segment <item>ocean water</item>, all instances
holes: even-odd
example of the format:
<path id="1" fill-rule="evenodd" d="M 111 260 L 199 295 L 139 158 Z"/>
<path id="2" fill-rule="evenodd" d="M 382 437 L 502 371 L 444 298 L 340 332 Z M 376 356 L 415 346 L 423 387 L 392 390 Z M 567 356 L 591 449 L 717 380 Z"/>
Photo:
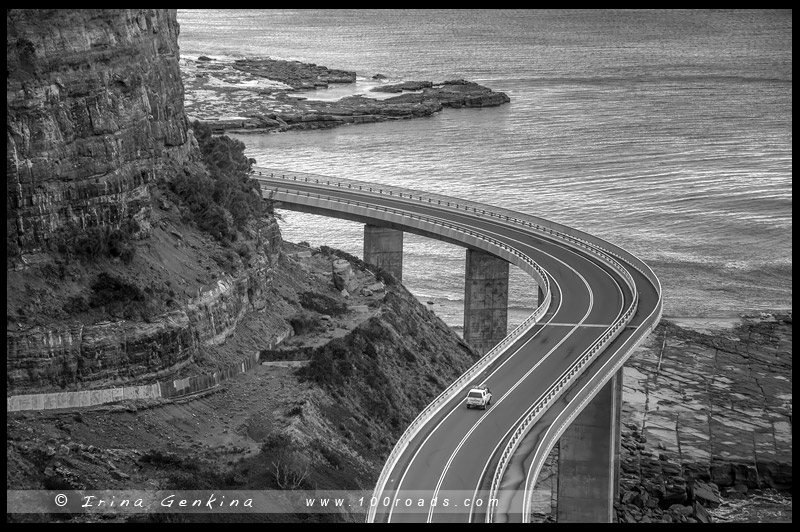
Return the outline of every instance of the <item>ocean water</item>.
<path id="1" fill-rule="evenodd" d="M 390 81 L 468 79 L 509 94 L 511 104 L 487 109 L 447 109 L 429 118 L 343 127 L 331 130 L 238 136 L 259 165 L 406 186 L 497 205 L 550 219 L 594 234 L 631 251 L 649 263 L 663 283 L 666 316 L 717 317 L 792 307 L 792 11 L 754 10 L 485 10 L 179 10 L 181 56 L 243 57 L 262 56 L 308 62 L 357 72 L 356 85 L 304 93 L 307 98 L 332 99 L 355 93 L 367 94 L 377 73 L 388 76 Z M 405 235 L 404 284 L 457 331 L 463 324 L 464 249 L 409 234 Z M 331 246 L 362 256 L 364 231 L 359 224 L 280 210 L 285 240 Z M 509 327 L 514 327 L 532 311 L 535 287 L 525 274 L 511 266 Z"/>

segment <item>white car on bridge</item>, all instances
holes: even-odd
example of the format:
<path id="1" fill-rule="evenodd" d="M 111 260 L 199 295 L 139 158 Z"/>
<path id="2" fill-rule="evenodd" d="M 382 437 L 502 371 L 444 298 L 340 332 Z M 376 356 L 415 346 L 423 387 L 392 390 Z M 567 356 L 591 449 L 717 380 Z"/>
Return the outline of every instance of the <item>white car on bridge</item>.
<path id="1" fill-rule="evenodd" d="M 484 386 L 480 386 L 471 388 L 466 397 L 466 408 L 480 408 L 484 410 L 491 404 L 492 395 L 488 387 Z"/>

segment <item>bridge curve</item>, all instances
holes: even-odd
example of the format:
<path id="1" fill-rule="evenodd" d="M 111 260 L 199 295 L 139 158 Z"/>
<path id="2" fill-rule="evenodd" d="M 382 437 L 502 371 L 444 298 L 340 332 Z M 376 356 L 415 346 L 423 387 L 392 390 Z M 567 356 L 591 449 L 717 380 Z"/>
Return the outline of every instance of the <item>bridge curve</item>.
<path id="1" fill-rule="evenodd" d="M 487 252 L 508 261 L 530 274 L 545 294 L 535 312 L 428 405 L 408 427 L 388 457 L 374 490 L 378 501 L 390 496 L 391 504 L 368 508 L 367 521 L 419 521 L 419 510 L 407 511 L 395 502 L 420 493 L 429 498 L 448 493 L 470 494 L 471 498 L 498 501 L 492 507 L 451 509 L 431 506 L 426 521 L 528 521 L 533 485 L 549 452 L 578 416 L 614 383 L 619 394 L 621 367 L 657 324 L 662 312 L 661 285 L 652 270 L 633 254 L 593 235 L 541 218 L 475 202 L 420 191 L 341 178 L 255 167 L 251 176 L 260 183 L 262 194 L 289 209 L 388 227 Z M 462 412 L 463 391 L 475 382 L 488 384 L 496 400 L 480 417 Z"/>

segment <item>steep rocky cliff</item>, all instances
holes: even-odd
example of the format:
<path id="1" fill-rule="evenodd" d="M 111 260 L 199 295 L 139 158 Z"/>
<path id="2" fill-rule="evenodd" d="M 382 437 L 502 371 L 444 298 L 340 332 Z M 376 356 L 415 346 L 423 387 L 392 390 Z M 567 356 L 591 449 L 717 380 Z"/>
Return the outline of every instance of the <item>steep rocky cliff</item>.
<path id="1" fill-rule="evenodd" d="M 267 290 L 282 242 L 277 222 L 269 213 L 239 230 L 234 242 L 220 242 L 199 230 L 168 185 L 178 179 L 191 183 L 210 178 L 184 112 L 184 92 L 179 69 L 178 26 L 175 10 L 7 10 L 7 394 L 85 389 L 143 380 L 192 364 L 203 350 L 226 341 L 247 311 L 263 311 L 270 306 Z M 116 249 L 115 253 L 97 252 L 102 248 Z"/>
<path id="2" fill-rule="evenodd" d="M 166 159 L 182 162 L 189 157 L 190 145 L 180 77 L 177 39 L 179 30 L 175 10 L 7 10 L 7 241 L 24 252 L 41 251 L 56 231 L 71 221 L 79 227 L 115 226 L 132 217 L 146 230 L 149 219 L 149 185 L 161 170 Z"/>

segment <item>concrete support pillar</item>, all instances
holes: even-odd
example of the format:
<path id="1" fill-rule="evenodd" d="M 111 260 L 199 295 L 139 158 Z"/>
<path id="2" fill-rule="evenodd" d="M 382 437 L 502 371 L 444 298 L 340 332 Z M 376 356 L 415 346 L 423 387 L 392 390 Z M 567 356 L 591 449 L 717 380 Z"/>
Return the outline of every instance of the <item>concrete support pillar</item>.
<path id="1" fill-rule="evenodd" d="M 398 282 L 402 282 L 403 246 L 403 231 L 366 224 L 364 230 L 364 255 L 363 259 L 366 263 L 374 265 L 391 273 Z"/>
<path id="2" fill-rule="evenodd" d="M 619 476 L 620 420 L 622 396 L 622 370 L 619 370 L 584 409 L 560 438 L 559 445 L 557 519 L 558 523 L 575 523 L 580 522 L 609 523 L 613 521 L 614 511 L 613 505 L 619 494 Z"/>
<path id="3" fill-rule="evenodd" d="M 486 353 L 507 335 L 509 268 L 508 262 L 493 255 L 476 250 L 467 249 L 465 275 L 464 340 L 482 354 Z"/>

